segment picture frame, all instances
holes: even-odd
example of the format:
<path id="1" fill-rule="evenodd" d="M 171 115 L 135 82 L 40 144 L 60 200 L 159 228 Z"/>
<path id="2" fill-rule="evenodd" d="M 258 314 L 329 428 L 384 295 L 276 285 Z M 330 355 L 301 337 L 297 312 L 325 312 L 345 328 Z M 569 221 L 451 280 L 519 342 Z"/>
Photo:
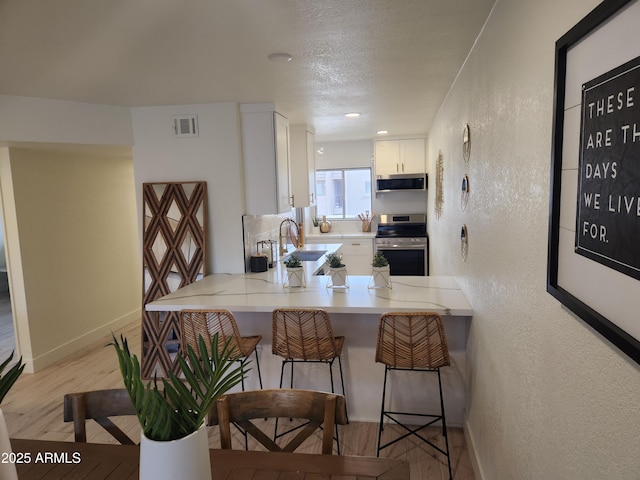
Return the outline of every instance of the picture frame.
<path id="1" fill-rule="evenodd" d="M 548 242 L 547 291 L 571 311 L 635 362 L 640 364 L 640 279 L 615 266 L 612 261 L 599 261 L 596 254 L 589 256 L 579 252 L 578 239 L 583 232 L 578 226 L 578 212 L 582 199 L 580 195 L 586 169 L 581 169 L 587 146 L 585 106 L 582 101 L 585 86 L 608 74 L 612 78 L 624 65 L 640 60 L 640 36 L 634 23 L 640 13 L 640 0 L 605 0 L 556 42 L 553 129 L 552 137 L 550 205 Z M 637 93 L 637 109 L 632 112 L 640 124 L 640 84 Z M 612 229 L 613 233 L 609 232 L 613 239 L 620 237 L 619 231 Z M 633 223 L 633 235 L 639 234 L 638 223 Z M 635 192 L 640 191 L 640 185 L 631 185 Z M 637 153 L 631 152 L 635 161 Z"/>

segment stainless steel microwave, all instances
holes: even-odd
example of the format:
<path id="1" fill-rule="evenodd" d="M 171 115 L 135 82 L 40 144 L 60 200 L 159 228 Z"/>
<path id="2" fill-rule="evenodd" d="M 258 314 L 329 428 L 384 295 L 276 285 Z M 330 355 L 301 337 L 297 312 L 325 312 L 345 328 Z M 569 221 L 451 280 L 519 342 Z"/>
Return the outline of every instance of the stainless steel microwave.
<path id="1" fill-rule="evenodd" d="M 399 174 L 397 175 L 377 176 L 376 181 L 376 191 L 379 192 L 416 190 L 427 190 L 427 174 Z"/>

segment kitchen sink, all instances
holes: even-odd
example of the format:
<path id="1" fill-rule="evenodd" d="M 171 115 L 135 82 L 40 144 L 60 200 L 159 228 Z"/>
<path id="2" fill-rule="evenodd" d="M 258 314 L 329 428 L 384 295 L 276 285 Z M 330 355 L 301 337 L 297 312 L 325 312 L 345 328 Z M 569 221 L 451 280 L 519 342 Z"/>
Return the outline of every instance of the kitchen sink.
<path id="1" fill-rule="evenodd" d="M 299 251 L 294 252 L 283 259 L 285 261 L 289 259 L 293 255 L 297 256 L 303 261 L 316 261 L 325 254 L 328 250 L 305 250 Z"/>

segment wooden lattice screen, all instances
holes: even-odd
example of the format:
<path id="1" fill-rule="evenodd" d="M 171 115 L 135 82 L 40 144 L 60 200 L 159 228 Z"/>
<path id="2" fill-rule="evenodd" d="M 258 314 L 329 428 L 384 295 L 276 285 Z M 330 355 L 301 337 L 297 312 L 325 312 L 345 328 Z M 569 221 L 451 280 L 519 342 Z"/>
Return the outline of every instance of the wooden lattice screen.
<path id="1" fill-rule="evenodd" d="M 180 337 L 178 312 L 148 312 L 144 309 L 146 304 L 202 278 L 205 273 L 206 182 L 185 182 L 181 183 L 143 183 L 143 290 L 142 323 L 142 355 L 141 366 L 143 378 L 164 377 L 170 370 L 178 374 L 179 368 L 176 360 Z"/>

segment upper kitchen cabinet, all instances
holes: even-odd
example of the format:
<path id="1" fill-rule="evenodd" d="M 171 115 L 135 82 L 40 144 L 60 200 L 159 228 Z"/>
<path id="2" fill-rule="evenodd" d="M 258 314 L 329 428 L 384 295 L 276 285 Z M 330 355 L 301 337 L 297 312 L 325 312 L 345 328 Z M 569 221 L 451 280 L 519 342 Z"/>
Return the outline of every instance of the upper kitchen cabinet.
<path id="1" fill-rule="evenodd" d="M 426 173 L 426 142 L 425 138 L 413 138 L 409 139 L 387 140 L 374 141 L 375 175 L 411 174 L 422 174 Z"/>
<path id="2" fill-rule="evenodd" d="M 268 103 L 244 104 L 240 106 L 245 185 L 245 206 L 247 214 L 257 215 L 283 213 L 290 211 L 292 207 L 290 190 L 289 161 L 290 147 L 288 118 L 277 112 L 275 104 Z"/>
<path id="3" fill-rule="evenodd" d="M 315 191 L 315 129 L 306 125 L 292 125 L 290 129 L 290 138 L 291 152 L 290 165 L 292 201 L 294 207 L 307 207 L 316 204 Z"/>

